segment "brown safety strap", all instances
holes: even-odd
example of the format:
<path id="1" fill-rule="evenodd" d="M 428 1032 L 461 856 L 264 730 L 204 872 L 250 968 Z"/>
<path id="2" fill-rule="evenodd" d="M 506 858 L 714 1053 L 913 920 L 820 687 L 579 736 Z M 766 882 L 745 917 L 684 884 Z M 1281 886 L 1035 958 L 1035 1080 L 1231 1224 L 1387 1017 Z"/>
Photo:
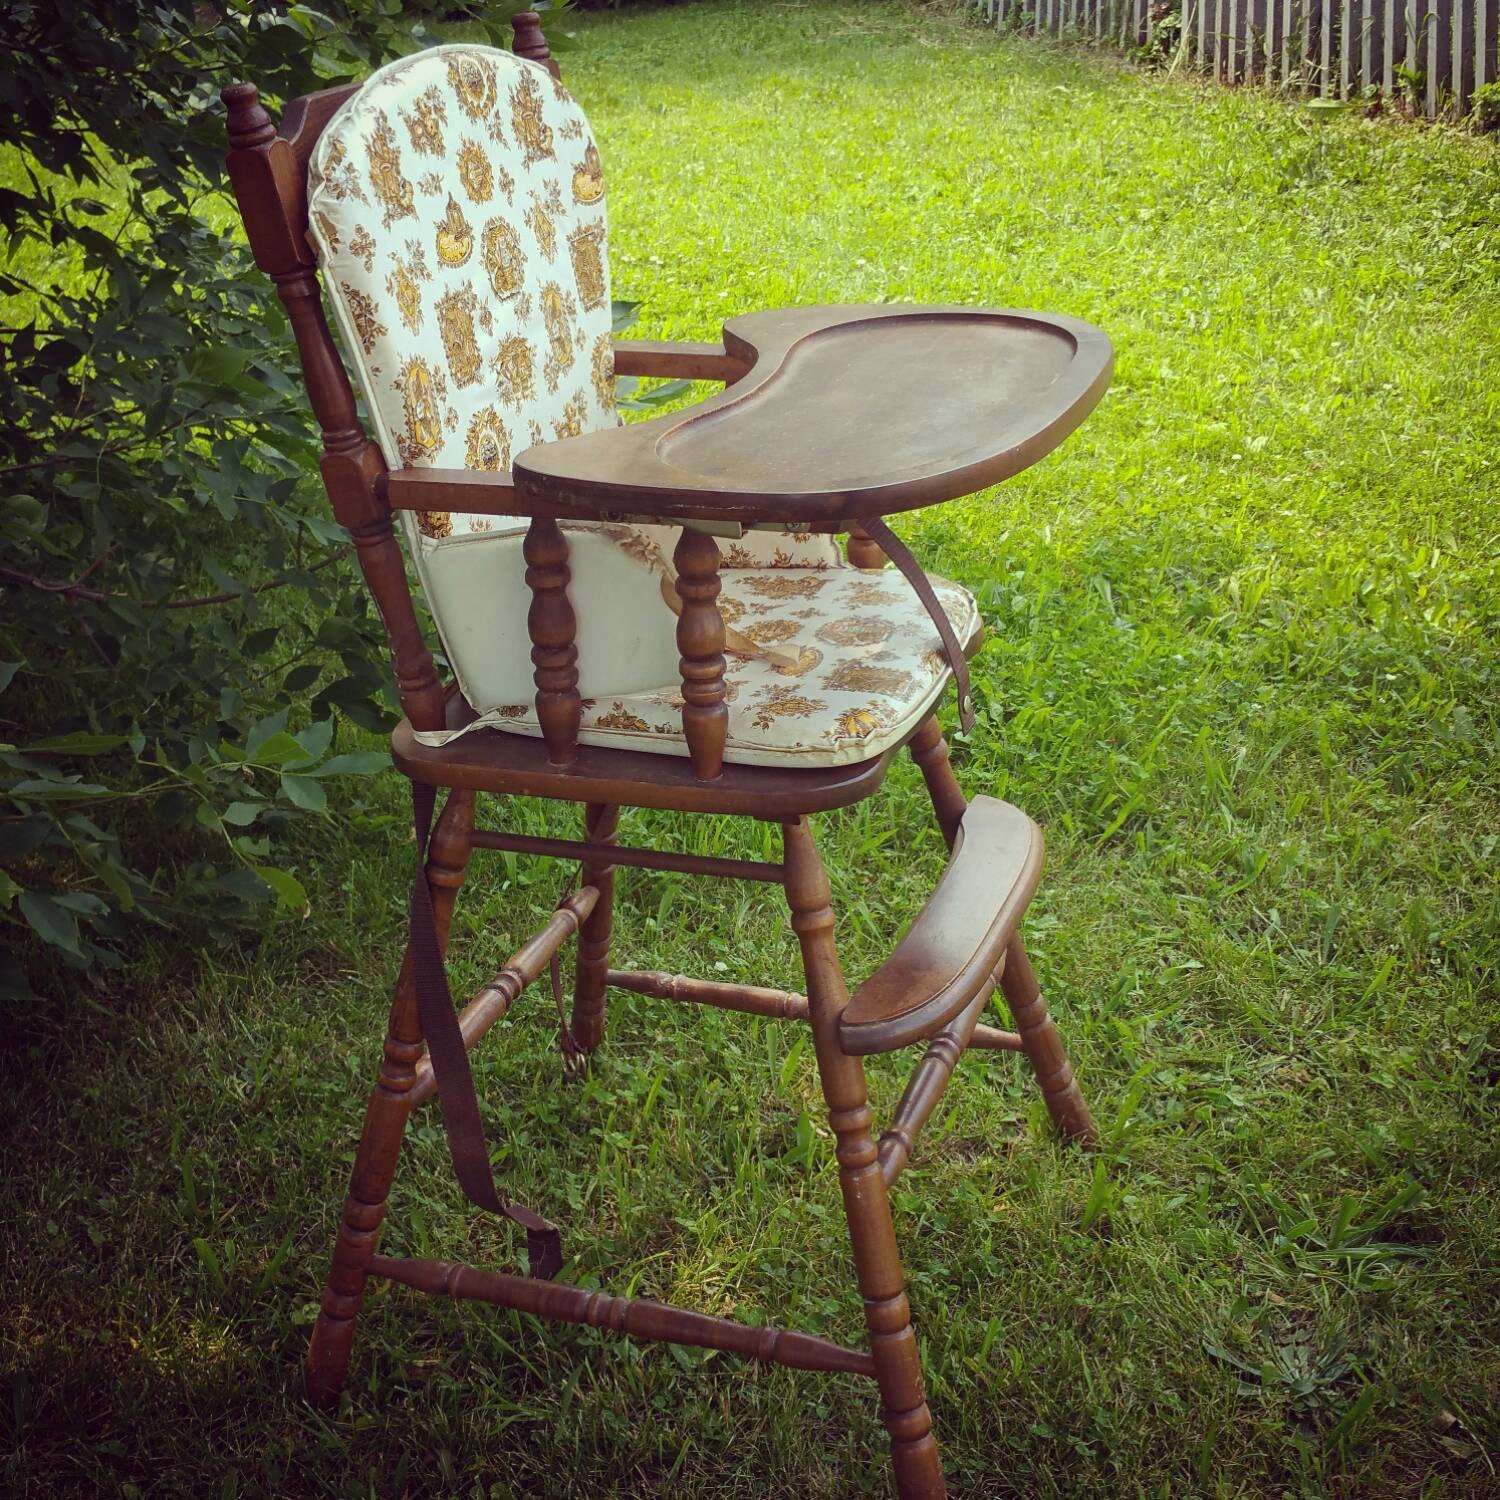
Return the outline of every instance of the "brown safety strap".
<path id="1" fill-rule="evenodd" d="M 418 862 L 410 908 L 410 945 L 412 973 L 421 1024 L 441 1104 L 442 1120 L 454 1172 L 466 1196 L 480 1209 L 512 1220 L 526 1230 L 530 1275 L 549 1281 L 561 1267 L 563 1260 L 559 1230 L 525 1207 L 506 1203 L 496 1191 L 467 1052 L 447 981 L 426 868 L 427 851 L 435 804 L 435 788 L 412 781 L 412 798 Z"/>
<path id="2" fill-rule="evenodd" d="M 865 534 L 880 547 L 916 594 L 937 630 L 945 657 L 954 679 L 957 692 L 960 726 L 967 734 L 975 721 L 967 660 L 963 647 L 928 577 L 915 558 L 881 517 L 860 517 L 859 523 Z"/>

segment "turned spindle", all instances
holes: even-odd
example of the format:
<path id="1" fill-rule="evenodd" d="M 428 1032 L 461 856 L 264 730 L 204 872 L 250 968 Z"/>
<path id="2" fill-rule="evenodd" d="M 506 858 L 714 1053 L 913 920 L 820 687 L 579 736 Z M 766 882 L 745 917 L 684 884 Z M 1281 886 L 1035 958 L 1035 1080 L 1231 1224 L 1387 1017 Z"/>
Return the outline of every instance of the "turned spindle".
<path id="1" fill-rule="evenodd" d="M 527 583 L 532 594 L 527 620 L 536 689 L 535 707 L 551 763 L 565 766 L 575 760 L 582 705 L 578 690 L 576 618 L 567 594 L 570 577 L 567 542 L 556 520 L 533 518 L 523 544 Z"/>
<path id="2" fill-rule="evenodd" d="M 718 609 L 720 551 L 713 536 L 684 527 L 674 552 L 677 591 L 682 607 L 676 630 L 684 704 L 681 720 L 695 775 L 705 781 L 716 779 L 722 772 L 728 720 L 724 675 L 726 667 L 724 623 Z"/>

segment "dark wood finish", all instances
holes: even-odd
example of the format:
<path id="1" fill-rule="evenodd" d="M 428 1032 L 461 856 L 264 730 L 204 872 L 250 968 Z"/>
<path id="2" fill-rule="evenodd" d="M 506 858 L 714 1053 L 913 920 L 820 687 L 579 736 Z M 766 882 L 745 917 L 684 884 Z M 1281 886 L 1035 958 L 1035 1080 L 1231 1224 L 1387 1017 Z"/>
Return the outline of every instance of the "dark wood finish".
<path id="1" fill-rule="evenodd" d="M 969 1045 L 978 1021 L 993 992 L 994 984 L 992 980 L 985 985 L 963 1012 L 934 1037 L 913 1071 L 894 1113 L 891 1125 L 879 1138 L 878 1152 L 882 1174 L 887 1187 L 893 1184 L 907 1164 L 916 1139 L 943 1096 L 960 1059 Z"/>
<path id="2" fill-rule="evenodd" d="M 655 870 L 685 872 L 717 878 L 741 879 L 780 883 L 784 877 L 780 864 L 636 848 L 601 840 L 567 840 L 478 829 L 473 836 L 475 846 L 550 857 L 581 859 L 587 868 L 590 860 L 610 860 L 610 867 L 621 865 Z"/>
<path id="3" fill-rule="evenodd" d="M 578 690 L 576 618 L 567 594 L 570 576 L 567 541 L 555 520 L 533 518 L 523 544 L 527 583 L 532 593 L 528 624 L 536 688 L 535 707 L 550 762 L 556 766 L 568 766 L 576 756 L 583 703 Z"/>
<path id="4" fill-rule="evenodd" d="M 571 1029 L 575 1046 L 585 1055 L 594 1051 L 602 1039 L 609 950 L 612 926 L 615 863 L 612 857 L 592 852 L 582 861 L 581 881 L 598 888 L 599 899 L 580 931 L 576 964 Z M 615 844 L 621 809 L 613 804 L 587 804 L 585 808 L 585 840 L 597 850 L 611 848 Z"/>
<path id="5" fill-rule="evenodd" d="M 1097 1129 L 1076 1081 L 1059 1035 L 1047 1009 L 1023 943 L 1018 933 L 1009 945 L 1001 987 L 1021 1039 L 1022 1045 L 1035 1073 L 1053 1123 L 1063 1136 L 1089 1145 L 1097 1139 Z"/>
<path id="6" fill-rule="evenodd" d="M 869 1355 L 812 1335 L 741 1323 L 644 1299 L 629 1298 L 432 1259 L 399 1259 L 376 1256 L 370 1272 L 432 1294 L 514 1308 L 544 1318 L 575 1323 L 643 1339 L 716 1349 L 797 1369 L 874 1375 L 874 1363 Z"/>
<path id="7" fill-rule="evenodd" d="M 572 515 L 616 511 L 741 521 L 824 521 L 886 515 L 969 494 L 1010 477 L 1049 453 L 1083 421 L 1108 386 L 1113 354 L 1105 335 L 1081 320 L 1021 311 L 956 307 L 800 307 L 733 318 L 723 326 L 724 349 L 750 367 L 731 389 L 687 410 L 531 448 L 514 460 L 517 490 Z"/>
<path id="8" fill-rule="evenodd" d="M 305 1367 L 305 1391 L 312 1404 L 326 1408 L 335 1405 L 342 1386 L 365 1287 L 412 1102 L 411 1094 L 423 1048 L 409 951 L 397 982 L 376 1082 L 368 1102 L 360 1142 Z M 435 828 L 426 865 L 440 944 L 446 945 L 454 902 L 465 877 L 470 850 L 467 834 L 473 823 L 474 796 L 460 791 L 450 794 Z"/>
<path id="9" fill-rule="evenodd" d="M 921 772 L 946 844 L 951 852 L 967 806 L 967 802 L 952 770 L 948 748 L 936 717 L 930 715 L 921 725 L 908 743 L 909 752 Z"/>
<path id="10" fill-rule="evenodd" d="M 855 1056 L 891 1050 L 936 1032 L 967 1007 L 976 994 L 987 989 L 1040 877 L 1044 849 L 1039 828 L 1016 807 L 984 796 L 970 803 L 959 829 L 948 866 L 928 902 L 888 960 L 857 989 L 838 1026 L 843 1048 Z"/>
<path id="11" fill-rule="evenodd" d="M 524 988 L 538 977 L 565 940 L 580 929 L 596 908 L 601 892 L 592 884 L 585 884 L 565 898 L 540 931 L 510 957 L 495 976 L 475 994 L 459 1015 L 460 1030 L 465 1046 L 470 1049 L 506 1014 Z M 438 1091 L 431 1063 L 424 1050 L 415 1067 L 415 1077 L 407 1096 L 414 1109 Z"/>
<path id="12" fill-rule="evenodd" d="M 712 781 L 722 774 L 728 721 L 725 682 L 725 625 L 716 603 L 720 590 L 719 567 L 722 554 L 713 536 L 684 526 L 674 552 L 675 588 L 682 605 L 676 628 L 683 696 L 682 725 L 695 775 L 701 781 Z"/>
<path id="13" fill-rule="evenodd" d="M 512 18 L 513 40 L 512 50 L 518 55 L 544 65 L 555 80 L 561 81 L 561 70 L 552 56 L 542 28 L 539 15 L 533 11 L 520 12 Z"/>
<path id="14" fill-rule="evenodd" d="M 688 758 L 638 751 L 581 746 L 572 764 L 560 769 L 549 762 L 545 745 L 535 738 L 482 729 L 439 748 L 418 744 L 409 724 L 400 724 L 392 734 L 393 758 L 398 769 L 414 780 L 512 796 L 533 796 L 578 803 L 611 802 L 627 806 L 732 814 L 774 820 L 806 811 L 822 811 L 856 802 L 873 792 L 882 781 L 894 749 L 868 762 L 828 768 L 789 769 L 728 764 L 715 782 L 699 781 Z"/>
<path id="15" fill-rule="evenodd" d="M 676 378 L 732 384 L 746 373 L 747 367 L 720 344 L 643 340 L 618 340 L 614 340 L 614 368 L 617 376 Z"/>
<path id="16" fill-rule="evenodd" d="M 845 1052 L 840 1043 L 839 1019 L 848 999 L 835 945 L 829 883 L 805 818 L 783 825 L 786 893 L 803 958 L 814 1047 L 840 1169 L 840 1182 L 856 1268 L 899 1492 L 904 1500 L 940 1500 L 946 1493 L 927 1404 L 888 1197 L 871 1131 L 872 1122 L 862 1060 Z"/>
<path id="17" fill-rule="evenodd" d="M 719 344 L 616 341 L 618 374 L 724 382 L 731 389 L 686 412 L 529 450 L 511 473 L 400 469 L 392 474 L 359 423 L 354 395 L 322 308 L 307 222 L 306 171 L 319 137 L 354 85 L 291 101 L 278 127 L 247 83 L 228 87 L 229 171 L 254 254 L 286 307 L 323 443 L 322 478 L 387 630 L 405 720 L 391 737 L 394 763 L 410 779 L 450 789 L 426 863 L 442 948 L 473 848 L 511 849 L 580 863 L 582 883 L 458 1017 L 466 1047 L 476 1045 L 577 931 L 579 942 L 571 1032 L 585 1054 L 600 1045 L 607 986 L 810 1025 L 826 1100 L 872 1352 L 656 1304 L 438 1262 L 388 1259 L 375 1251 L 410 1109 L 434 1093 L 408 957 L 402 966 L 306 1367 L 307 1396 L 325 1407 L 337 1403 L 369 1275 L 615 1331 L 733 1351 L 791 1366 L 872 1375 L 878 1382 L 900 1496 L 928 1500 L 944 1493 L 887 1194 L 968 1047 L 1026 1052 L 1056 1125 L 1071 1138 L 1093 1139 L 1093 1126 L 1015 929 L 1036 878 L 1010 809 L 984 799 L 968 810 L 934 717 L 909 739 L 953 859 L 942 883 L 891 959 L 849 1001 L 837 955 L 828 883 L 806 816 L 854 803 L 878 790 L 894 749 L 854 766 L 789 769 L 725 765 L 724 625 L 717 608 L 719 549 L 702 530 L 686 529 L 675 554 L 688 757 L 578 746 L 581 706 L 564 519 L 645 518 L 851 532 L 850 557 L 858 567 L 885 563 L 861 520 L 967 493 L 1017 472 L 1065 439 L 1097 400 L 1109 376 L 1110 346 L 1098 331 L 1074 319 L 966 308 L 804 308 L 731 319 Z M 483 729 L 437 749 L 417 743 L 416 732 L 466 726 L 475 716 L 454 687 L 444 691 L 420 629 L 393 523 L 396 510 L 444 510 L 532 517 L 524 548 L 532 599 L 529 622 L 542 739 Z M 807 994 L 609 967 L 615 870 L 620 865 L 784 884 L 807 975 Z M 783 824 L 784 865 L 625 848 L 616 841 L 623 806 L 754 817 Z M 476 792 L 584 803 L 585 838 L 571 841 L 473 829 Z M 877 1148 L 859 1052 L 932 1037 Z M 516 17 L 516 50 L 558 72 L 533 12 Z M 1017 1033 L 978 1023 L 998 968 Z"/>
<path id="18" fill-rule="evenodd" d="M 657 998 L 704 1004 L 718 1008 L 775 1019 L 807 1020 L 808 1002 L 805 996 L 764 987 L 705 980 L 655 971 L 609 970 L 607 978 L 610 986 Z"/>

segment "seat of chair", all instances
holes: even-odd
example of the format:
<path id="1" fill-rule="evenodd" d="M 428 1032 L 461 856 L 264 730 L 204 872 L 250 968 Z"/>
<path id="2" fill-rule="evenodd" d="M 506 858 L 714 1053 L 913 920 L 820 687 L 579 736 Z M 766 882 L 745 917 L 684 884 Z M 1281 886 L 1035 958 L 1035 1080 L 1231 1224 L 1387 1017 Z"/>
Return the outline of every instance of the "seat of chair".
<path id="1" fill-rule="evenodd" d="M 1108 338 L 1077 318 L 1005 309 L 876 305 L 791 308 L 733 317 L 722 328 L 725 353 L 743 373 L 722 394 L 679 412 L 530 447 L 513 464 L 517 494 L 564 517 L 624 514 L 815 524 L 897 512 L 974 493 L 1024 470 L 1063 441 L 1087 416 L 1108 386 L 1113 358 Z"/>
<path id="2" fill-rule="evenodd" d="M 934 625 L 910 586 L 895 571 L 795 567 L 722 571 L 719 612 L 740 639 L 766 651 L 762 656 L 726 652 L 727 764 L 800 768 L 851 765 L 871 760 L 904 743 L 939 698 L 951 674 Z M 680 680 L 641 689 L 594 695 L 583 700 L 579 740 L 582 745 L 643 751 L 662 757 L 686 757 Z M 928 575 L 958 638 L 970 652 L 978 646 L 983 624 L 972 595 L 955 583 Z M 488 708 L 476 722 L 519 735 L 541 735 L 534 699 Z M 654 591 L 644 604 L 660 607 Z"/>

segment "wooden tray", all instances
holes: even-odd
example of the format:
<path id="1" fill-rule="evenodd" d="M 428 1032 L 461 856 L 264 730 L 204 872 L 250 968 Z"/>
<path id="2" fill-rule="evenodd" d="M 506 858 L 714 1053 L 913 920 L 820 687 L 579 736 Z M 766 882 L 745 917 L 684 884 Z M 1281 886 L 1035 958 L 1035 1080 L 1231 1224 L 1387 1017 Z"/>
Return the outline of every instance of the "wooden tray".
<path id="1" fill-rule="evenodd" d="M 960 497 L 1010 477 L 1051 451 L 1085 419 L 1108 386 L 1113 360 L 1110 342 L 1099 330 L 1079 319 L 1021 311 L 956 307 L 846 306 L 765 311 L 729 320 L 723 329 L 724 349 L 745 374 L 724 392 L 694 407 L 643 422 L 532 447 L 513 463 L 517 491 L 535 501 L 620 514 L 817 523 L 896 512 Z"/>

